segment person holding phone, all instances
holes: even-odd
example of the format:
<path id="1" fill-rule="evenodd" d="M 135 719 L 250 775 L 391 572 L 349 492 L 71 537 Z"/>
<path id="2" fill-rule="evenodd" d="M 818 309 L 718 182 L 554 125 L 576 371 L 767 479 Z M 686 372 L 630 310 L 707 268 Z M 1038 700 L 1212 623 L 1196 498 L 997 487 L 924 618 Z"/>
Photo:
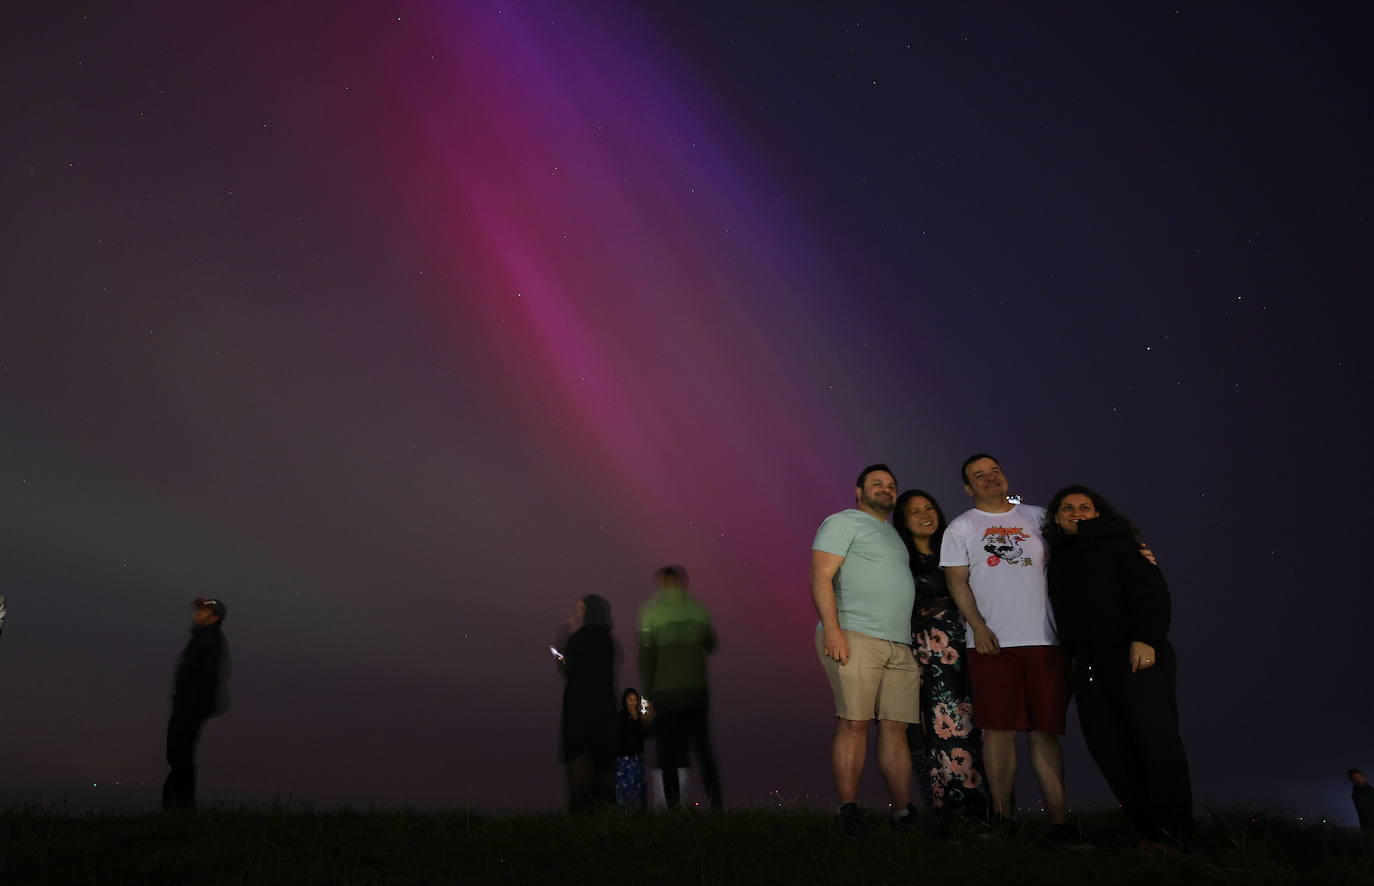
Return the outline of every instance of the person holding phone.
<path id="1" fill-rule="evenodd" d="M 614 761 L 616 742 L 616 709 L 614 689 L 618 648 L 612 632 L 611 606 L 605 598 L 595 594 L 588 594 L 577 601 L 569 635 L 557 665 L 565 681 L 560 722 L 560 755 L 567 772 L 570 811 L 576 812 L 614 800 Z"/>
<path id="2" fill-rule="evenodd" d="M 1045 565 L 1046 543 L 1041 533 L 1046 509 L 1024 503 L 1010 493 L 1010 484 L 998 458 L 983 452 L 965 458 L 960 470 L 964 490 L 974 506 L 949 522 L 940 549 L 940 561 L 951 597 L 966 621 L 966 664 L 976 708 L 975 724 L 983 731 L 983 764 L 994 824 L 1005 824 L 1013 814 L 1013 792 L 1017 762 L 1017 732 L 1026 733 L 1031 768 L 1037 780 L 1051 827 L 1044 839 L 1073 849 L 1085 846 L 1078 828 L 1069 825 L 1060 737 L 1065 733 L 1070 681 L 1067 656 L 1059 645 L 1047 592 Z"/>

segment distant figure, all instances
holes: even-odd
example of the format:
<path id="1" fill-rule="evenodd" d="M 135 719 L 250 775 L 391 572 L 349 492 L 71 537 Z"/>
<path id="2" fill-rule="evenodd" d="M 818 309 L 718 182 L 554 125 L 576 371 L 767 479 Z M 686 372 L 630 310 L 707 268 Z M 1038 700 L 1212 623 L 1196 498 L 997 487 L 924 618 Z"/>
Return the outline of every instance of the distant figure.
<path id="1" fill-rule="evenodd" d="M 653 706 L 633 688 L 627 688 L 622 695 L 622 704 L 619 713 L 619 723 L 616 758 L 616 803 L 625 808 L 643 809 L 647 804 L 647 791 L 644 754 L 645 740 L 650 731 L 655 714 Z"/>
<path id="2" fill-rule="evenodd" d="M 814 639 L 818 657 L 831 685 L 835 706 L 836 726 L 832 744 L 832 768 L 838 797 L 837 824 L 844 835 L 859 836 L 866 828 L 856 800 L 867 751 L 870 723 L 878 719 L 877 762 L 893 807 L 892 826 L 901 829 L 911 828 L 918 818 L 910 800 L 912 765 L 907 738 L 908 724 L 919 722 L 919 670 L 911 645 L 911 622 L 915 591 L 906 546 L 889 520 L 897 498 L 896 478 L 886 465 L 876 464 L 863 468 L 853 486 L 856 507 L 828 516 L 816 532 L 811 553 L 810 583 L 812 600 L 819 617 Z"/>
<path id="3" fill-rule="evenodd" d="M 1069 688 L 1068 661 L 1058 642 L 1047 593 L 1044 542 L 1041 532 L 1045 509 L 1009 500 L 1009 484 L 996 457 L 979 452 L 964 461 L 960 471 L 964 490 L 972 499 L 973 507 L 951 521 L 942 540 L 940 559 L 951 595 L 967 623 L 967 659 L 978 725 L 983 731 L 983 758 L 994 817 L 1009 818 L 1013 811 L 1012 791 L 1015 779 L 1017 732 L 1027 732 L 1030 761 L 1052 827 L 1046 839 L 1066 846 L 1081 846 L 1080 838 L 1067 823 L 1063 758 L 1058 736 L 1065 734 Z"/>
<path id="4" fill-rule="evenodd" d="M 577 812 L 614 799 L 614 760 L 616 736 L 616 707 L 614 689 L 617 654 L 609 601 L 598 595 L 589 594 L 577 601 L 571 633 L 557 665 L 565 680 L 560 725 L 561 760 L 566 767 L 570 811 Z"/>
<path id="5" fill-rule="evenodd" d="M 708 717 L 709 697 L 706 656 L 716 648 L 717 638 L 709 613 L 701 603 L 687 593 L 688 577 L 684 567 L 668 565 L 655 572 L 658 591 L 639 612 L 639 670 L 644 697 L 655 707 L 658 763 L 662 771 L 665 802 L 670 808 L 680 804 L 679 768 L 688 766 L 689 748 L 694 748 L 700 762 L 708 804 L 713 810 L 722 806 L 720 778 L 711 743 Z"/>
<path id="6" fill-rule="evenodd" d="M 205 721 L 226 712 L 228 705 L 227 680 L 229 668 L 228 648 L 221 628 L 227 609 L 221 600 L 196 597 L 194 603 L 193 623 L 190 639 L 182 653 L 175 674 L 171 714 L 167 728 L 166 759 L 171 769 L 162 789 L 162 807 L 164 811 L 189 810 L 195 808 L 196 796 L 195 750 Z"/>
<path id="7" fill-rule="evenodd" d="M 911 620 L 913 641 L 920 668 L 920 723 L 907 730 L 917 777 L 927 804 L 949 815 L 961 815 L 978 822 L 986 822 L 988 812 L 982 767 L 982 749 L 966 667 L 965 623 L 951 597 L 938 559 L 947 521 L 937 501 L 924 490 L 909 490 L 897 498 L 894 525 L 908 550 L 916 597 Z"/>
<path id="8" fill-rule="evenodd" d="M 1147 851 L 1163 851 L 1189 842 L 1194 826 L 1189 766 L 1179 731 L 1176 692 L 1177 659 L 1168 638 L 1172 608 L 1168 588 L 1158 567 L 1141 556 L 1136 531 L 1098 492 L 1083 486 L 1070 486 L 1056 493 L 1049 506 L 1043 532 L 1051 550 L 1047 581 L 1060 639 L 1072 662 L 1073 689 L 1085 743 Z"/>
<path id="9" fill-rule="evenodd" d="M 1363 772 L 1356 769 L 1351 769 L 1346 773 L 1353 785 L 1352 797 L 1357 813 L 1360 828 L 1366 833 L 1374 833 L 1374 787 L 1368 783 Z"/>

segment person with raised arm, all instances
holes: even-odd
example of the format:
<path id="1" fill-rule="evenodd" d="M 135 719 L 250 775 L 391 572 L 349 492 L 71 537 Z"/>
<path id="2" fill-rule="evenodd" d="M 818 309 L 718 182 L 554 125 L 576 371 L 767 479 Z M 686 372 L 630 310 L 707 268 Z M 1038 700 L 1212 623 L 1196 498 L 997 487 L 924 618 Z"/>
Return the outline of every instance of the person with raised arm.
<path id="1" fill-rule="evenodd" d="M 1030 762 L 1041 791 L 1051 828 L 1047 840 L 1075 847 L 1083 842 L 1068 825 L 1063 759 L 1058 737 L 1065 733 L 1069 686 L 1067 658 L 1059 645 L 1048 596 L 1045 569 L 1046 548 L 1041 532 L 1045 509 L 1009 500 L 1009 484 L 998 458 L 980 452 L 963 461 L 961 479 L 974 507 L 952 520 L 943 538 L 940 558 L 951 596 L 967 623 L 968 664 L 978 727 L 983 728 L 983 757 L 994 817 L 1010 819 L 1016 764 L 1016 733 L 1028 732 Z"/>

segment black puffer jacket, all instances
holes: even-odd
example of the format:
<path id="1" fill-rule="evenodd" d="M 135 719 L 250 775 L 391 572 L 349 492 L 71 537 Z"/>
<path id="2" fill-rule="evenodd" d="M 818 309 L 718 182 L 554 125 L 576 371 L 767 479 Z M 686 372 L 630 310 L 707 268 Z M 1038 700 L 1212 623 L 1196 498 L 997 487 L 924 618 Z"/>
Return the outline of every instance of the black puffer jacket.
<path id="1" fill-rule="evenodd" d="M 1062 536 L 1052 547 L 1048 569 L 1049 593 L 1061 642 L 1072 655 L 1097 658 L 1103 655 L 1114 655 L 1137 640 L 1158 648 L 1166 642 L 1170 623 L 1170 595 L 1161 571 L 1141 555 L 1135 535 L 1126 519 L 1113 516 L 1081 521 L 1076 534 Z"/>

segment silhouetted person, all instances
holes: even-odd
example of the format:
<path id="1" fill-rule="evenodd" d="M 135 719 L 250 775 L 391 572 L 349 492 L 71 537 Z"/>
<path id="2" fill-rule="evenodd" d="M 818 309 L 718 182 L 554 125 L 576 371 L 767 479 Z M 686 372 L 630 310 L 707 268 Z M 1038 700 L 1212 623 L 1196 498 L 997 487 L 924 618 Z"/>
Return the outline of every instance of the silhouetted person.
<path id="1" fill-rule="evenodd" d="M 565 679 L 560 726 L 560 749 L 568 780 L 570 811 L 577 812 L 599 804 L 614 802 L 614 779 L 617 730 L 617 707 L 614 690 L 617 653 L 609 602 L 598 594 L 588 594 L 577 601 L 571 632 L 557 666 Z"/>
<path id="2" fill-rule="evenodd" d="M 227 711 L 228 699 L 225 683 L 228 673 L 228 651 L 221 627 L 227 610 L 221 600 L 196 597 L 191 637 L 182 653 L 175 675 L 171 714 L 167 728 L 166 757 L 171 770 L 163 786 L 162 807 L 164 811 L 194 809 L 196 789 L 195 751 L 205 720 Z"/>
<path id="3" fill-rule="evenodd" d="M 639 667 L 644 697 L 651 701 L 657 713 L 656 723 L 658 760 L 663 775 L 664 799 L 669 807 L 680 804 L 679 767 L 687 767 L 689 748 L 694 748 L 702 768 L 702 776 L 709 806 L 714 809 L 722 807 L 719 772 L 710 741 L 708 716 L 709 694 L 706 657 L 716 648 L 717 638 L 707 609 L 687 592 L 688 575 L 683 567 L 670 565 L 656 571 L 659 590 L 641 609 L 639 616 Z"/>
<path id="4" fill-rule="evenodd" d="M 1360 770 L 1350 769 L 1347 774 L 1353 785 L 1352 797 L 1357 813 L 1360 828 L 1367 833 L 1374 833 L 1374 787 L 1368 783 L 1364 774 Z"/>

